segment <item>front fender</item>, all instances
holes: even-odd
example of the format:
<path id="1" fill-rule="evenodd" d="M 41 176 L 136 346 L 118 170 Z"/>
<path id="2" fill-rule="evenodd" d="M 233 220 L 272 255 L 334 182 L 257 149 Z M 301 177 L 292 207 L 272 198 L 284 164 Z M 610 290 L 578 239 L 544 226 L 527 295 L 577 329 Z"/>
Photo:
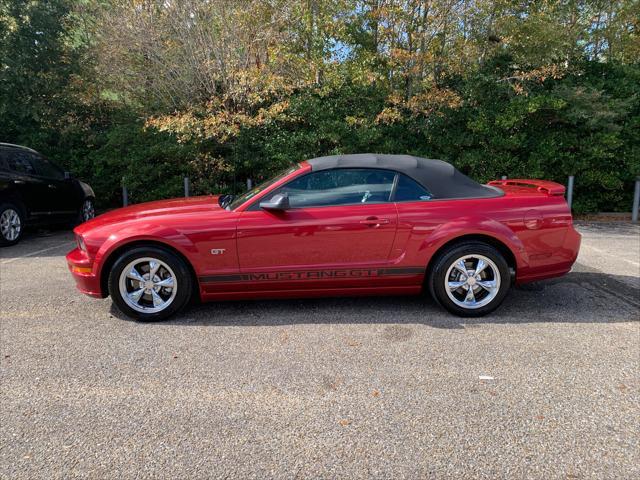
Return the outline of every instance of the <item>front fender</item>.
<path id="1" fill-rule="evenodd" d="M 193 242 L 185 235 L 173 228 L 159 225 L 140 225 L 136 224 L 119 230 L 109 235 L 96 252 L 94 258 L 94 266 L 97 267 L 96 274 L 101 278 L 103 268 L 113 253 L 122 246 L 136 242 L 147 241 L 165 245 L 179 252 L 193 264 L 192 260 L 197 254 L 197 249 Z"/>
<path id="2" fill-rule="evenodd" d="M 425 258 L 425 265 L 430 260 L 435 253 L 447 243 L 458 238 L 477 235 L 490 237 L 506 246 L 512 253 L 516 261 L 516 265 L 517 269 L 525 268 L 529 265 L 529 261 L 526 251 L 522 242 L 513 231 L 507 225 L 487 217 L 475 216 L 460 217 L 442 224 L 435 228 L 425 239 L 420 247 L 420 251 Z"/>

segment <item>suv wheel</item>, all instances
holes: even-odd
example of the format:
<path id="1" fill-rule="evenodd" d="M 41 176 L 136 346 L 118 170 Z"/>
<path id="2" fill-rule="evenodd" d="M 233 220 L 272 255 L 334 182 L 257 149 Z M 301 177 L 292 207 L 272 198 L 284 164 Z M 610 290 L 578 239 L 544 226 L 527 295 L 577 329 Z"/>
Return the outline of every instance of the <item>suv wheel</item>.
<path id="1" fill-rule="evenodd" d="M 0 204 L 0 245 L 7 246 L 18 243 L 23 234 L 24 224 L 24 217 L 23 210 L 18 205 L 10 202 Z"/>
<path id="2" fill-rule="evenodd" d="M 108 285 L 110 294 L 114 302 L 127 316 L 144 321 L 157 321 L 165 319 L 182 309 L 188 302 L 191 296 L 193 285 L 190 270 L 182 259 L 170 251 L 156 247 L 136 247 L 124 253 L 117 259 L 110 272 Z"/>
<path id="3" fill-rule="evenodd" d="M 479 242 L 465 242 L 453 246 L 440 254 L 435 261 L 429 280 L 429 288 L 432 295 L 442 306 L 452 313 L 465 317 L 475 317 L 485 315 L 496 309 L 502 302 L 510 286 L 510 274 L 507 262 L 497 249 L 489 245 Z"/>
<path id="4" fill-rule="evenodd" d="M 76 226 L 94 218 L 95 216 L 95 211 L 94 200 L 90 198 L 86 198 L 83 202 L 81 206 L 77 216 L 71 226 Z"/>

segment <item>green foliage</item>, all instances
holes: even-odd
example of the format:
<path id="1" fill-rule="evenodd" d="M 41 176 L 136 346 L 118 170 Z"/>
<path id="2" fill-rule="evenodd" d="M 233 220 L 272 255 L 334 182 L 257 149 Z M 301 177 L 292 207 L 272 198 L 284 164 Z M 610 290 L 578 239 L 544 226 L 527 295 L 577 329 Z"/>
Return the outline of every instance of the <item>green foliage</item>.
<path id="1" fill-rule="evenodd" d="M 89 152 L 84 163 L 90 165 L 91 170 L 86 174 L 87 178 L 91 178 L 94 189 L 101 193 L 100 200 L 103 205 L 117 205 L 121 200 L 121 191 L 119 187 L 124 183 L 128 188 L 130 200 L 134 203 L 166 197 L 174 197 L 183 195 L 182 177 L 189 174 L 189 161 L 193 158 L 195 151 L 177 143 L 169 135 L 147 130 L 139 120 L 124 118 L 107 129 L 101 145 Z"/>
<path id="2" fill-rule="evenodd" d="M 386 92 L 372 87 L 353 84 L 339 84 L 326 93 L 313 88 L 292 95 L 289 112 L 294 120 L 243 130 L 235 143 L 240 161 L 236 176 L 244 178 L 264 177 L 273 171 L 273 167 L 315 156 L 356 152 L 407 153 L 450 161 L 463 171 L 479 181 L 488 181 L 506 175 L 512 178 L 547 178 L 565 184 L 569 175 L 576 175 L 575 210 L 580 212 L 612 210 L 629 210 L 634 179 L 640 172 L 638 161 L 640 112 L 640 98 L 637 92 L 639 67 L 585 62 L 580 74 L 549 80 L 533 86 L 527 95 L 516 95 L 509 84 L 497 81 L 490 64 L 471 78 L 453 80 L 451 87 L 466 99 L 461 107 L 416 117 L 405 111 L 399 121 L 392 123 L 377 122 L 376 118 L 385 105 Z"/>
<path id="3" fill-rule="evenodd" d="M 66 30 L 63 20 L 68 13 L 68 2 L 61 0 L 53 0 L 49 2 L 33 2 L 26 0 L 0 0 L 0 138 L 18 139 L 26 143 L 42 144 L 47 142 L 52 134 L 51 123 L 65 108 L 65 98 L 63 94 L 68 85 L 73 66 L 72 60 L 65 55 L 64 40 Z"/>
<path id="4" fill-rule="evenodd" d="M 241 192 L 248 177 L 257 183 L 293 162 L 321 155 L 362 152 L 405 153 L 447 160 L 477 180 L 486 181 L 502 176 L 551 179 L 565 184 L 568 175 L 576 175 L 575 209 L 580 212 L 630 209 L 633 179 L 640 174 L 640 71 L 637 29 L 638 2 L 528 2 L 497 0 L 427 2 L 412 0 L 398 4 L 375 0 L 288 1 L 148 2 L 46 0 L 0 0 L 0 140 L 32 146 L 94 186 L 100 207 L 118 206 L 123 178 L 134 202 L 182 195 L 182 176 L 190 176 L 193 193 Z"/>

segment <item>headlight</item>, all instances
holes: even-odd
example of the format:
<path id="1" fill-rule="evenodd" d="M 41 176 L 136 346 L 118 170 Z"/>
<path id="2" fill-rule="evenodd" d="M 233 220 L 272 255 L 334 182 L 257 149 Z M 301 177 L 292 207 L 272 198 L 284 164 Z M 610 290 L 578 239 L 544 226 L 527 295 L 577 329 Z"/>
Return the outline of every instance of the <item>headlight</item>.
<path id="1" fill-rule="evenodd" d="M 77 245 L 79 249 L 85 252 L 87 252 L 87 250 L 86 245 L 82 236 L 78 235 L 76 235 L 76 239 Z"/>

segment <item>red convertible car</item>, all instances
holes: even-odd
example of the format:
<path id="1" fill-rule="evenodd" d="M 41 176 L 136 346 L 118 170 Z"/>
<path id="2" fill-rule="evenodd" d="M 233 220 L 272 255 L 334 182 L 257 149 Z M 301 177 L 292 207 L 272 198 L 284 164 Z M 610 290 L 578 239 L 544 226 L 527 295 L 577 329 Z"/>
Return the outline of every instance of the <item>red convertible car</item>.
<path id="1" fill-rule="evenodd" d="M 358 154 L 317 158 L 300 163 L 258 187 L 236 198 L 230 195 L 185 198 L 139 204 L 107 213 L 76 227 L 77 247 L 66 256 L 79 290 L 96 298 L 109 296 L 126 315 L 142 320 L 161 320 L 177 312 L 193 298 L 213 300 L 325 296 L 418 294 L 427 288 L 438 303 L 451 312 L 463 316 L 479 316 L 493 311 L 503 300 L 511 285 L 564 275 L 571 269 L 579 250 L 580 236 L 574 229 L 562 185 L 542 180 L 497 180 L 481 186 L 445 162 L 402 155 Z"/>

